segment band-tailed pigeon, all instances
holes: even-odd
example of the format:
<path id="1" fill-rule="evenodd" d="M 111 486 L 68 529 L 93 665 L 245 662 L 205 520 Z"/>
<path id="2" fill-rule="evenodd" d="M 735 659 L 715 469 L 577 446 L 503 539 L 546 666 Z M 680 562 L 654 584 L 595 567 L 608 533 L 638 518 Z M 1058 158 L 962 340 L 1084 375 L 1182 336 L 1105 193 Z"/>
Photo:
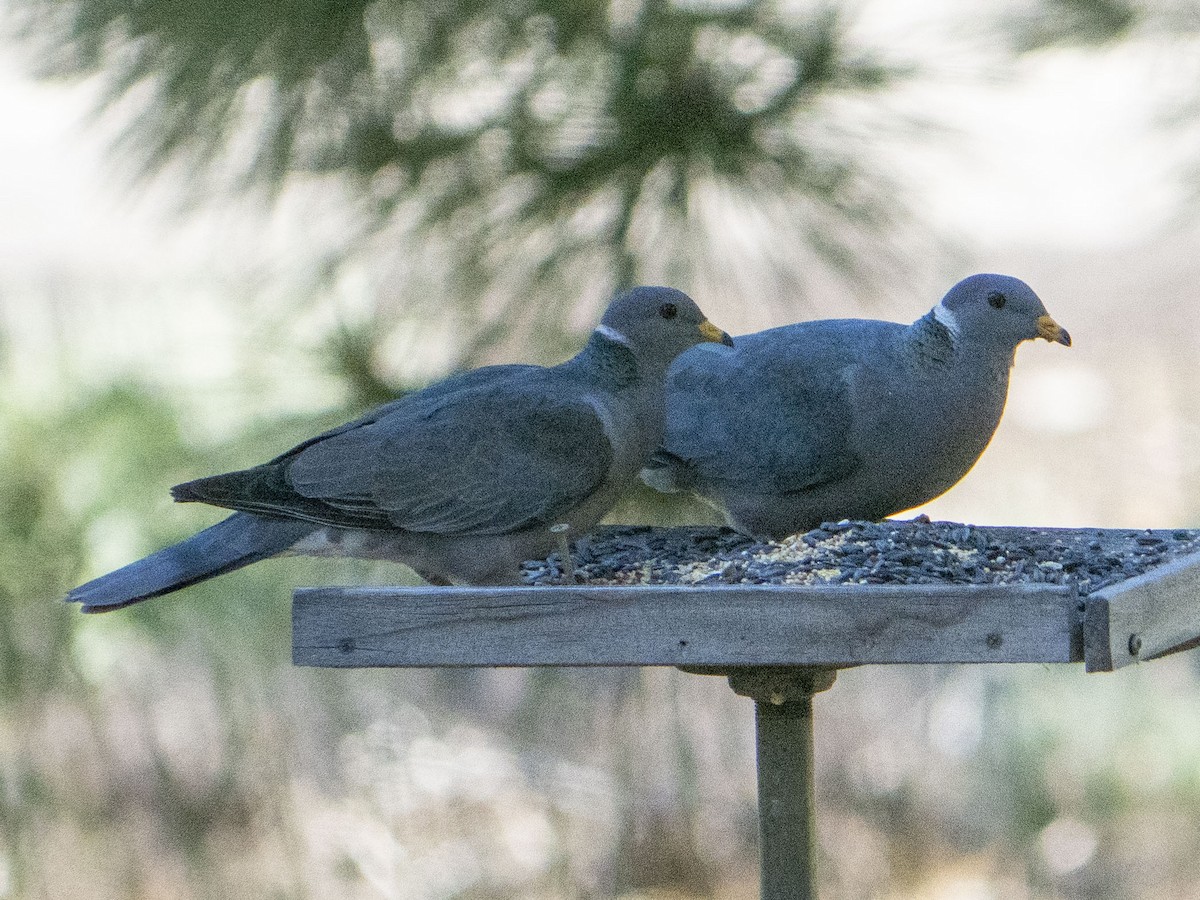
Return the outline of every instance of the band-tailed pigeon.
<path id="1" fill-rule="evenodd" d="M 457 375 L 381 407 L 359 419 L 319 435 L 261 466 L 189 482 L 172 489 L 176 501 L 199 501 L 236 510 L 232 516 L 190 538 L 74 589 L 67 597 L 92 613 L 126 606 L 279 554 L 343 555 L 405 562 L 430 582 L 504 583 L 517 581 L 522 560 L 544 556 L 562 540 L 550 527 L 565 524 L 572 535 L 588 530 L 609 509 L 662 440 L 664 377 L 676 355 L 702 341 L 730 342 L 685 293 L 666 287 L 639 287 L 613 300 L 583 351 L 555 367 L 516 365 L 487 367 Z"/>
<path id="2" fill-rule="evenodd" d="M 930 312 L 909 326 L 874 320 L 828 320 L 797 323 L 737 338 L 735 347 L 696 347 L 681 355 L 668 372 L 666 438 L 641 475 L 648 484 L 665 492 L 689 490 L 714 504 L 733 527 L 755 536 L 776 538 L 840 519 L 878 519 L 917 506 L 945 492 L 964 476 L 985 450 L 1001 418 L 1017 344 L 1037 337 L 1069 346 L 1071 337 L 1048 314 L 1041 300 L 1023 281 L 1003 275 L 978 274 L 958 282 Z"/>

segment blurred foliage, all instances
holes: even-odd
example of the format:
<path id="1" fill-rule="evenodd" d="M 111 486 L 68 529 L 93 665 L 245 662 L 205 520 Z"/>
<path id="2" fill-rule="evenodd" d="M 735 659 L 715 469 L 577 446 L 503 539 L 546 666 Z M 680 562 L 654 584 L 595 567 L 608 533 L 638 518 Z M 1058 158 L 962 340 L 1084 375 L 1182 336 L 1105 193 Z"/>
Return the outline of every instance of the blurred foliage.
<path id="1" fill-rule="evenodd" d="M 373 897 L 410 882 L 412 898 L 579 896 L 576 885 L 598 884 L 596 896 L 617 896 L 625 886 L 660 882 L 665 847 L 694 860 L 698 849 L 673 824 L 678 809 L 697 815 L 694 801 L 675 796 L 669 759 L 652 803 L 642 799 L 639 742 L 650 709 L 641 706 L 638 674 L 621 671 L 501 673 L 466 671 L 332 673 L 291 668 L 287 597 L 296 585 L 401 580 L 413 577 L 394 566 L 311 560 L 267 562 L 115 616 L 82 617 L 60 598 L 81 579 L 185 536 L 222 513 L 200 507 L 173 507 L 164 487 L 194 473 L 228 468 L 242 453 L 267 457 L 283 443 L 326 426 L 327 420 L 280 420 L 245 431 L 236 450 L 211 444 L 190 425 L 198 398 L 165 398 L 158 389 L 130 382 L 81 390 L 35 405 L 25 403 L 0 373 L 0 513 L 0 895 L 26 898 L 76 896 L 201 898 L 222 896 Z M 684 749 L 694 741 L 672 727 L 669 740 Z M 657 824 L 653 832 L 625 828 L 644 819 Z M 615 770 L 630 779 L 625 788 L 613 783 Z"/>
<path id="2" fill-rule="evenodd" d="M 853 42 L 845 8 L 838 4 L 619 2 L 536 0 L 519 4 L 301 0 L 233 5 L 217 0 L 27 0 L 16 8 L 23 36 L 39 48 L 38 64 L 45 75 L 98 75 L 108 87 L 106 104 L 127 122 L 121 150 L 141 174 L 172 171 L 201 199 L 217 187 L 282 189 L 299 175 L 334 174 L 355 187 L 359 216 L 345 245 L 394 259 L 391 280 L 404 314 L 452 316 L 463 324 L 461 365 L 475 365 L 493 341 L 524 329 L 571 330 L 571 313 L 581 306 L 590 319 L 616 288 L 651 279 L 687 286 L 694 280 L 717 281 L 744 292 L 757 287 L 733 276 L 749 255 L 730 251 L 729 228 L 754 228 L 764 271 L 800 297 L 809 274 L 794 262 L 805 251 L 815 266 L 858 280 L 892 270 L 900 261 L 894 241 L 904 217 L 902 199 L 871 151 L 865 133 L 895 127 L 880 107 L 866 126 L 845 122 L 843 101 L 873 96 L 904 81 L 915 69 Z M 394 321 L 364 333 L 378 342 Z"/>
<path id="3" fill-rule="evenodd" d="M 1143 16 L 1141 5 L 1127 0 L 1040 0 L 1032 11 L 1024 15 L 1014 15 L 1009 24 L 1010 34 L 1015 47 L 1019 52 L 1030 52 L 1054 46 L 1073 45 L 1093 46 L 1111 43 L 1127 36 Z"/>
<path id="4" fill-rule="evenodd" d="M 230 452 L 181 427 L 193 414 L 187 398 L 167 399 L 153 388 L 126 382 L 32 409 L 9 402 L 0 415 L 0 678 L 0 897 L 191 897 L 244 896 L 503 900 L 508 897 L 753 898 L 755 837 L 752 707 L 718 679 L 658 670 L 313 671 L 290 667 L 286 597 L 297 584 L 397 580 L 397 567 L 309 560 L 267 562 L 117 614 L 84 618 L 57 599 L 81 578 L 178 538 L 218 512 L 171 506 L 161 485 L 230 464 Z M 1153 885 L 1156 898 L 1193 897 L 1200 847 L 1191 821 L 1200 798 L 1200 721 L 1189 660 L 1183 657 L 1110 678 L 1041 667 L 850 670 L 817 703 L 822 897 L 927 897 L 986 884 L 1000 896 L 1128 897 L 1137 885 Z M 287 420 L 247 432 L 239 452 L 266 456 L 291 439 L 329 423 Z"/>
<path id="5" fill-rule="evenodd" d="M 842 672 L 833 690 L 817 700 L 817 712 L 831 744 L 827 757 L 818 753 L 818 784 L 823 785 L 821 830 L 827 890 L 822 897 L 894 897 L 967 896 L 1093 898 L 1144 896 L 1183 898 L 1194 896 L 1200 876 L 1187 860 L 1200 851 L 1200 836 L 1189 824 L 1200 787 L 1200 715 L 1191 698 L 1195 682 L 1194 662 L 1181 657 L 1115 676 L 1088 676 L 1067 667 L 948 667 L 919 673 L 884 667 Z M 885 714 L 902 705 L 903 716 Z"/>
<path id="6" fill-rule="evenodd" d="M 1200 122 L 1200 52 L 1200 2 L 1192 0 L 1038 0 L 1028 12 L 1006 15 L 1002 24 L 1009 43 L 1019 54 L 1058 48 L 1081 48 L 1095 52 L 1118 51 L 1123 47 L 1140 45 L 1151 49 L 1161 71 L 1172 71 L 1172 88 L 1165 99 L 1149 99 L 1166 133 L 1175 135 L 1183 148 L 1178 174 L 1186 199 L 1184 220 L 1193 220 L 1200 205 L 1200 155 L 1193 150 L 1200 133 L 1196 123 Z"/>
<path id="7" fill-rule="evenodd" d="M 1186 41 L 1200 32 L 1200 4 L 1193 0 L 1168 0 L 1164 3 L 1145 0 L 1037 0 L 1028 11 L 1005 16 L 1004 25 L 1012 45 L 1018 52 L 1031 52 L 1054 47 L 1110 47 L 1125 41 L 1151 37 L 1163 42 Z"/>
<path id="8" fill-rule="evenodd" d="M 24 0 L 11 6 L 47 75 L 96 75 L 108 85 L 109 110 L 129 123 L 122 146 L 139 171 L 173 174 L 200 202 L 213 187 L 283 194 L 297 178 L 335 176 L 350 186 L 346 252 L 389 253 L 399 303 L 317 340 L 323 364 L 346 388 L 347 408 L 316 417 L 265 418 L 220 441 L 205 436 L 197 399 L 126 378 L 95 384 L 84 368 L 47 402 L 24 403 L 5 376 L 11 357 L 0 350 L 0 897 L 274 898 L 751 897 L 756 893 L 752 709 L 720 680 L 666 671 L 311 672 L 290 666 L 287 596 L 294 585 L 404 578 L 395 567 L 307 560 L 267 562 L 118 614 L 85 618 L 58 601 L 71 585 L 190 533 L 220 513 L 170 505 L 167 485 L 267 457 L 395 391 L 378 376 L 378 355 L 394 314 L 445 318 L 467 366 L 511 334 L 563 356 L 573 307 L 596 308 L 616 285 L 652 276 L 748 291 L 733 222 L 753 221 L 769 265 L 794 288 L 811 260 L 853 276 L 887 264 L 904 205 L 868 151 L 892 133 L 844 119 L 843 100 L 882 99 L 916 70 L 855 45 L 846 8 L 839 4 L 615 2 L 425 3 Z M 965 896 L 1192 898 L 1197 895 L 1195 809 L 1200 793 L 1195 676 L 1182 659 L 1107 679 L 1037 668 L 849 671 L 817 703 L 823 898 Z M 1113 41 L 1143 28 L 1160 6 L 1048 1 L 1022 48 Z M 700 512 L 648 507 L 640 497 L 617 512 L 624 520 L 695 521 Z M 287 331 L 264 328 L 247 341 L 265 356 Z M 253 406 L 253 385 L 233 400 Z"/>

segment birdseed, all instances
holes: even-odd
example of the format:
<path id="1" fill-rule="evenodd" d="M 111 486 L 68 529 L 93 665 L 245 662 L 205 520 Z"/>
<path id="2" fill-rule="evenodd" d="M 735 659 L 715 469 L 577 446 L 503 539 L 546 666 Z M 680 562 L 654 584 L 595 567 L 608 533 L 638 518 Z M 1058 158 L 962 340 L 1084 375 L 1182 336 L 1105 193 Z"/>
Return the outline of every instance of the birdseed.
<path id="1" fill-rule="evenodd" d="M 1081 529 L 994 527 L 931 521 L 924 515 L 911 520 L 874 522 L 850 521 L 830 523 L 776 542 L 762 542 L 723 527 L 654 528 L 643 526 L 603 526 L 572 544 L 577 583 L 599 585 L 675 584 L 684 585 L 744 584 L 849 585 L 1007 584 L 1030 583 L 1074 585 L 1082 595 L 1144 573 L 1176 558 L 1200 551 L 1200 529 Z M 562 584 L 557 553 L 546 560 L 528 561 L 522 570 L 527 584 Z"/>

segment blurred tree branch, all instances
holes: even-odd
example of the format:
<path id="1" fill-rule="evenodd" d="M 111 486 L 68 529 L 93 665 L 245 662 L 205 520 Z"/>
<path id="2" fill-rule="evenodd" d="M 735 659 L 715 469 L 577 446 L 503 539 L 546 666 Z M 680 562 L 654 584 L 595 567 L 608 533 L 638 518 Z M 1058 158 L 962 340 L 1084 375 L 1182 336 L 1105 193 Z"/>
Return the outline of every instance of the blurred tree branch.
<path id="1" fill-rule="evenodd" d="M 1160 69 L 1172 68 L 1172 89 L 1165 100 L 1157 99 L 1159 122 L 1189 148 L 1194 145 L 1200 108 L 1200 90 L 1196 87 L 1200 69 L 1197 51 L 1200 40 L 1200 1 L 1192 0 L 1037 0 L 1027 11 L 1005 17 L 1002 23 L 1011 47 L 1019 54 L 1058 48 L 1086 48 L 1097 52 L 1129 44 L 1151 45 Z M 1200 203 L 1200 156 L 1189 149 L 1178 174 L 1188 201 L 1182 219 L 1193 220 Z"/>
<path id="2" fill-rule="evenodd" d="M 1126 37 L 1142 18 L 1144 11 L 1134 2 L 1127 0 L 1041 0 L 1026 14 L 1014 15 L 1008 22 L 1012 42 L 1017 52 L 1031 52 L 1053 46 L 1075 45 L 1096 46 L 1111 43 Z"/>
<path id="3" fill-rule="evenodd" d="M 1034 52 L 1052 47 L 1101 47 L 1149 36 L 1158 39 L 1188 40 L 1200 33 L 1200 4 L 1195 0 L 1168 0 L 1161 2 L 1146 0 L 1038 0 L 1027 11 L 1006 17 L 1003 22 L 1016 52 Z"/>
<path id="4" fill-rule="evenodd" d="M 914 72 L 854 45 L 842 7 L 824 2 L 797 9 L 765 0 L 728 4 L 535 0 L 524 3 L 290 0 L 240 4 L 209 0 L 28 0 L 18 12 L 22 35 L 39 46 L 42 75 L 99 75 L 107 85 L 105 106 L 134 110 L 120 144 L 146 175 L 178 166 L 201 196 L 218 185 L 279 191 L 298 173 L 334 174 L 350 181 L 371 209 L 367 234 L 386 235 L 392 251 L 422 261 L 444 255 L 446 264 L 401 285 L 403 312 L 418 315 L 450 305 L 468 326 L 460 363 L 473 364 L 490 342 L 525 323 L 562 333 L 574 307 L 595 311 L 615 288 L 653 276 L 682 285 L 709 276 L 736 280 L 723 231 L 731 225 L 717 198 L 735 198 L 761 234 L 765 266 L 795 291 L 814 261 L 848 278 L 864 278 L 896 263 L 890 240 L 904 217 L 898 191 L 869 154 L 863 128 L 841 127 L 837 100 L 877 95 Z"/>

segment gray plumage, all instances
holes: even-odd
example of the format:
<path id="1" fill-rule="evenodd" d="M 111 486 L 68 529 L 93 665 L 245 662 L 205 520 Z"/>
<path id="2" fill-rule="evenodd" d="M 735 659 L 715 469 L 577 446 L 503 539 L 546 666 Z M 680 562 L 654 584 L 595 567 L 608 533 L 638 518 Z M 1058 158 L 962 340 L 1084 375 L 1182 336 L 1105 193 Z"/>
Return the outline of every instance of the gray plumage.
<path id="1" fill-rule="evenodd" d="M 874 320 L 830 320 L 799 323 L 737 338 L 734 348 L 699 346 L 680 356 L 668 373 L 666 438 L 641 476 L 649 485 L 664 491 L 691 490 L 721 510 L 733 527 L 755 536 L 776 538 L 844 518 L 875 520 L 917 506 L 945 492 L 966 474 L 986 448 L 1002 416 L 1016 346 L 1036 336 L 1070 346 L 1070 336 L 1048 315 L 1041 300 L 1023 281 L 1003 275 L 979 274 L 957 283 L 931 312 L 909 326 Z"/>
<path id="2" fill-rule="evenodd" d="M 568 523 L 572 535 L 588 530 L 612 505 L 662 439 L 664 378 L 667 367 L 680 352 L 702 341 L 731 340 L 707 320 L 688 296 L 671 288 L 642 287 L 614 299 L 585 348 L 571 360 L 554 367 L 515 365 L 487 367 L 454 376 L 305 442 L 261 466 L 177 485 L 172 492 L 176 500 L 203 502 L 236 510 L 234 515 L 199 534 L 73 590 L 67 597 L 88 612 L 119 608 L 279 554 L 345 555 L 405 562 L 431 582 L 505 583 L 517 580 L 522 560 L 545 556 L 560 540 L 549 527 Z"/>

